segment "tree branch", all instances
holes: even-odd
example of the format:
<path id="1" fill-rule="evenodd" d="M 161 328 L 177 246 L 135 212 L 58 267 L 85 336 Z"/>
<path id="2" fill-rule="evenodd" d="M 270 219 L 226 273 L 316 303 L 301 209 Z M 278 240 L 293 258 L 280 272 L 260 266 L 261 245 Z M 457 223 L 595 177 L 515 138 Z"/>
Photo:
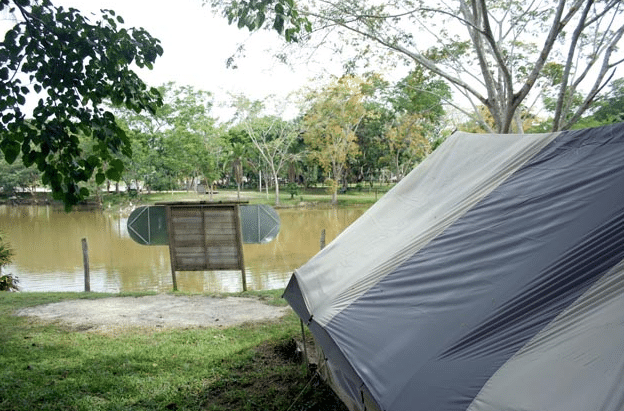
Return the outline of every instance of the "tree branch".
<path id="1" fill-rule="evenodd" d="M 611 80 L 615 73 L 615 69 L 613 64 L 609 63 L 610 56 L 617 50 L 617 44 L 624 34 L 624 25 L 622 25 L 615 33 L 613 38 L 603 57 L 603 63 L 594 85 L 587 95 L 583 103 L 568 122 L 561 129 L 567 129 L 582 116 L 583 113 L 587 110 L 598 94 L 607 84 Z M 603 82 L 603 80 L 607 74 L 613 67 L 613 69 L 608 79 Z"/>
<path id="2" fill-rule="evenodd" d="M 566 16 L 562 18 L 566 0 L 559 0 L 559 3 L 557 7 L 549 33 L 543 47 L 533 68 L 524 85 L 514 97 L 514 102 L 513 109 L 515 110 L 523 99 L 527 96 L 537 80 L 545 64 L 555 42 L 557 38 L 565 26 L 581 6 L 583 0 L 576 0 Z"/>
<path id="3" fill-rule="evenodd" d="M 352 27 L 341 22 L 309 11 L 308 15 L 319 19 L 331 21 L 332 23 L 380 44 L 388 48 L 396 51 L 409 57 L 429 70 L 452 83 L 468 90 L 485 105 L 487 99 L 480 94 L 476 89 L 460 79 L 460 78 L 453 76 L 439 68 L 436 64 L 419 53 L 415 53 L 403 47 L 388 39 L 378 36 L 374 36 L 370 33 L 365 32 L 355 27 Z"/>
<path id="4" fill-rule="evenodd" d="M 579 38 L 585 26 L 586 19 L 593 4 L 593 0 L 588 0 L 576 28 L 573 33 L 569 48 L 566 62 L 558 96 L 553 123 L 553 131 L 558 130 L 561 124 L 563 107 L 566 96 L 566 91 L 568 91 L 568 80 L 571 70 L 573 58 Z"/>

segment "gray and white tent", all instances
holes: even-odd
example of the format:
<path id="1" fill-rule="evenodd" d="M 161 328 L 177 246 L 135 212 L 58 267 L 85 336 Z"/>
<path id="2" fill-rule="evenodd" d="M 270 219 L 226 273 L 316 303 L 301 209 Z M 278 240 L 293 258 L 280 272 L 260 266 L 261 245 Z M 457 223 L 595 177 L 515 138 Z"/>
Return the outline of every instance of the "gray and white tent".
<path id="1" fill-rule="evenodd" d="M 320 368 L 335 390 L 351 410 L 500 411 L 624 411 L 624 124 L 598 128 L 539 135 L 477 135 L 457 132 L 321 252 L 294 272 L 284 296 L 310 329 L 324 356 Z"/>

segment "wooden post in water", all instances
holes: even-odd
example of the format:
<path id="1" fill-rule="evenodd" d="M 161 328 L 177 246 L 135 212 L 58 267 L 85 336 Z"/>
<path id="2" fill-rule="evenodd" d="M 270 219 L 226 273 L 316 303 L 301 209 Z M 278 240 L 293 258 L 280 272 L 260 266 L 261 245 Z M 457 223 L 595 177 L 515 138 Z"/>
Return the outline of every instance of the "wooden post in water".
<path id="1" fill-rule="evenodd" d="M 83 237 L 81 241 L 82 245 L 82 246 L 84 270 L 85 292 L 90 292 L 90 276 L 89 265 L 88 248 L 87 239 Z"/>
<path id="2" fill-rule="evenodd" d="M 323 250 L 325 246 L 326 229 L 322 229 L 321 233 L 320 242 L 320 250 Z"/>

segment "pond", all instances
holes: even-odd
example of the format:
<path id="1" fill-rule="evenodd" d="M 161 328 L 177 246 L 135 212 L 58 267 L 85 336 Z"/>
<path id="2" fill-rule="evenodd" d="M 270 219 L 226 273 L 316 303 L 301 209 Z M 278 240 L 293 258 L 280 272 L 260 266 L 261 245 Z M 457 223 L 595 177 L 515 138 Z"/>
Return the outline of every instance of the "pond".
<path id="1" fill-rule="evenodd" d="M 81 240 L 87 238 L 89 253 L 91 292 L 119 292 L 146 291 L 165 292 L 173 290 L 168 246 L 140 246 L 130 238 L 127 231 L 127 216 L 95 210 L 64 212 L 62 208 L 50 206 L 4 206 L 0 207 L 0 227 L 15 252 L 13 263 L 2 270 L 17 276 L 21 291 L 84 291 L 84 272 Z M 327 244 L 361 215 L 367 208 L 353 208 L 305 209 L 277 209 L 281 222 L 280 234 L 269 244 L 244 244 L 244 254 L 248 290 L 275 289 L 285 287 L 293 271 L 304 263 L 319 251 L 321 231 L 325 228 Z M 177 272 L 178 290 L 185 292 L 237 292 L 242 290 L 241 271 L 207 271 L 203 272 Z"/>

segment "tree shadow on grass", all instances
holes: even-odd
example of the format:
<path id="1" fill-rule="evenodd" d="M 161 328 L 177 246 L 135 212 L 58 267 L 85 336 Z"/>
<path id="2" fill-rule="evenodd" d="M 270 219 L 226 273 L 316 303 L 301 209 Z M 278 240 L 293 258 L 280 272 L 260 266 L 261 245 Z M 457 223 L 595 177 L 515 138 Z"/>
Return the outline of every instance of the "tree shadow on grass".
<path id="1" fill-rule="evenodd" d="M 308 371 L 293 339 L 288 339 L 277 342 L 266 342 L 255 348 L 248 359 L 232 366 L 230 374 L 206 385 L 204 389 L 191 395 L 196 398 L 180 398 L 181 403 L 173 402 L 167 405 L 167 409 L 179 409 L 184 402 L 186 407 L 193 402 L 202 409 L 218 411 L 224 410 L 311 411 L 347 411 L 346 407 L 334 393 L 317 374 Z"/>

